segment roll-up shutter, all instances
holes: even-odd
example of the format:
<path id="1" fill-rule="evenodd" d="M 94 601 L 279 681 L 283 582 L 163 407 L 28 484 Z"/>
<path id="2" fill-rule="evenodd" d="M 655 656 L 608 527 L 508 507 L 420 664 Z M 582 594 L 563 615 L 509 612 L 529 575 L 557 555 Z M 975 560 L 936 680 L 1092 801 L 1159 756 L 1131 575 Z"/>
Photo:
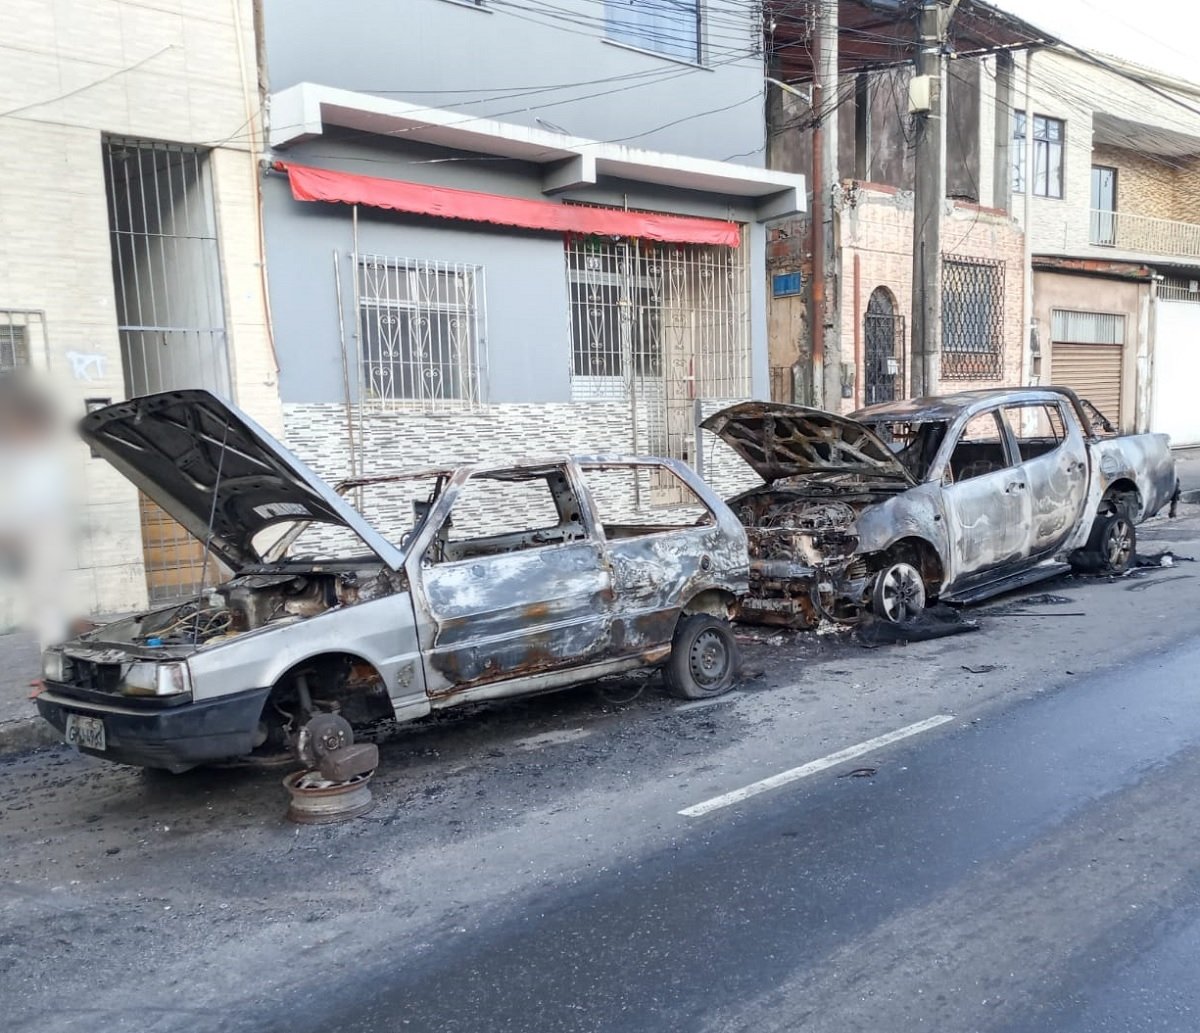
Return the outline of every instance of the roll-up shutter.
<path id="1" fill-rule="evenodd" d="M 1121 313 L 1053 309 L 1051 325 L 1052 344 L 1051 365 L 1052 383 L 1071 388 L 1079 395 L 1089 401 L 1117 427 L 1122 426 L 1121 397 L 1123 357 L 1126 329 L 1126 316 Z"/>
<path id="2" fill-rule="evenodd" d="M 1055 344 L 1052 349 L 1052 378 L 1055 385 L 1069 387 L 1096 407 L 1116 426 L 1121 426 L 1121 404 L 1122 345 L 1101 344 Z"/>

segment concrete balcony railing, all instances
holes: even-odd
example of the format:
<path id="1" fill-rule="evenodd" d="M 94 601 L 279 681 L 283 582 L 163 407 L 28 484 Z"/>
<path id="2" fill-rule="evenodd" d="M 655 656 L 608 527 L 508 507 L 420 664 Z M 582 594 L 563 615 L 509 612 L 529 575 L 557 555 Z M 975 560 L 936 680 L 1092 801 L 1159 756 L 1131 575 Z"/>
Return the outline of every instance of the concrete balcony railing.
<path id="1" fill-rule="evenodd" d="M 1092 209 L 1090 213 L 1090 244 L 1109 247 L 1121 252 L 1194 258 L 1200 258 L 1200 224 Z"/>

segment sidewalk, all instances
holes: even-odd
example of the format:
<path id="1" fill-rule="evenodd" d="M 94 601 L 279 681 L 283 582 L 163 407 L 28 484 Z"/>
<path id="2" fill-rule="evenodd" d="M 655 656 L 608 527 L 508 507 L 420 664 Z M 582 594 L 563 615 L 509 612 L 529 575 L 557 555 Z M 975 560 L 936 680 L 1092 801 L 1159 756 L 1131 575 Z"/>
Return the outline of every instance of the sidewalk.
<path id="1" fill-rule="evenodd" d="M 40 675 L 40 655 L 34 636 L 27 632 L 19 631 L 0 635 L 0 754 L 18 752 L 39 746 L 61 742 L 61 736 L 38 715 L 34 703 L 29 699 L 30 683 Z"/>
<path id="2" fill-rule="evenodd" d="M 1200 447 L 1174 449 L 1177 472 L 1182 490 L 1181 500 L 1187 502 L 1200 502 Z"/>

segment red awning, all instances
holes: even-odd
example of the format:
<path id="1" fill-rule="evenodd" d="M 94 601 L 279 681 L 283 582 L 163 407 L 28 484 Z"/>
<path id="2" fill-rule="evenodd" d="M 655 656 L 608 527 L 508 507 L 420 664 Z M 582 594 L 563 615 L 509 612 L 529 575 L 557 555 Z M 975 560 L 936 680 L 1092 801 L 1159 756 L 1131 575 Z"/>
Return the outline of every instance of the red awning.
<path id="1" fill-rule="evenodd" d="M 739 224 L 721 220 L 606 209 L 508 197 L 276 162 L 273 168 L 287 172 L 294 199 L 364 205 L 413 214 L 546 231 L 640 238 L 666 242 L 738 246 L 741 240 Z"/>

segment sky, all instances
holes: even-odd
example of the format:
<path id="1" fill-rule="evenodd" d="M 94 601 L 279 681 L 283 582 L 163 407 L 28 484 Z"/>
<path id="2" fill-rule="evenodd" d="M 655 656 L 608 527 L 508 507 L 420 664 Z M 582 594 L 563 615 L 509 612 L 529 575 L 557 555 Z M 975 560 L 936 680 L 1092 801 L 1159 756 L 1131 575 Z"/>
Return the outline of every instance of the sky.
<path id="1" fill-rule="evenodd" d="M 1200 39 L 1200 2 L 1195 0 L 1036 0 L 990 0 L 994 4 L 1065 40 L 1090 50 L 1101 51 L 1196 82 L 1200 82 L 1200 55 L 1195 47 L 1188 53 L 1189 41 Z"/>

